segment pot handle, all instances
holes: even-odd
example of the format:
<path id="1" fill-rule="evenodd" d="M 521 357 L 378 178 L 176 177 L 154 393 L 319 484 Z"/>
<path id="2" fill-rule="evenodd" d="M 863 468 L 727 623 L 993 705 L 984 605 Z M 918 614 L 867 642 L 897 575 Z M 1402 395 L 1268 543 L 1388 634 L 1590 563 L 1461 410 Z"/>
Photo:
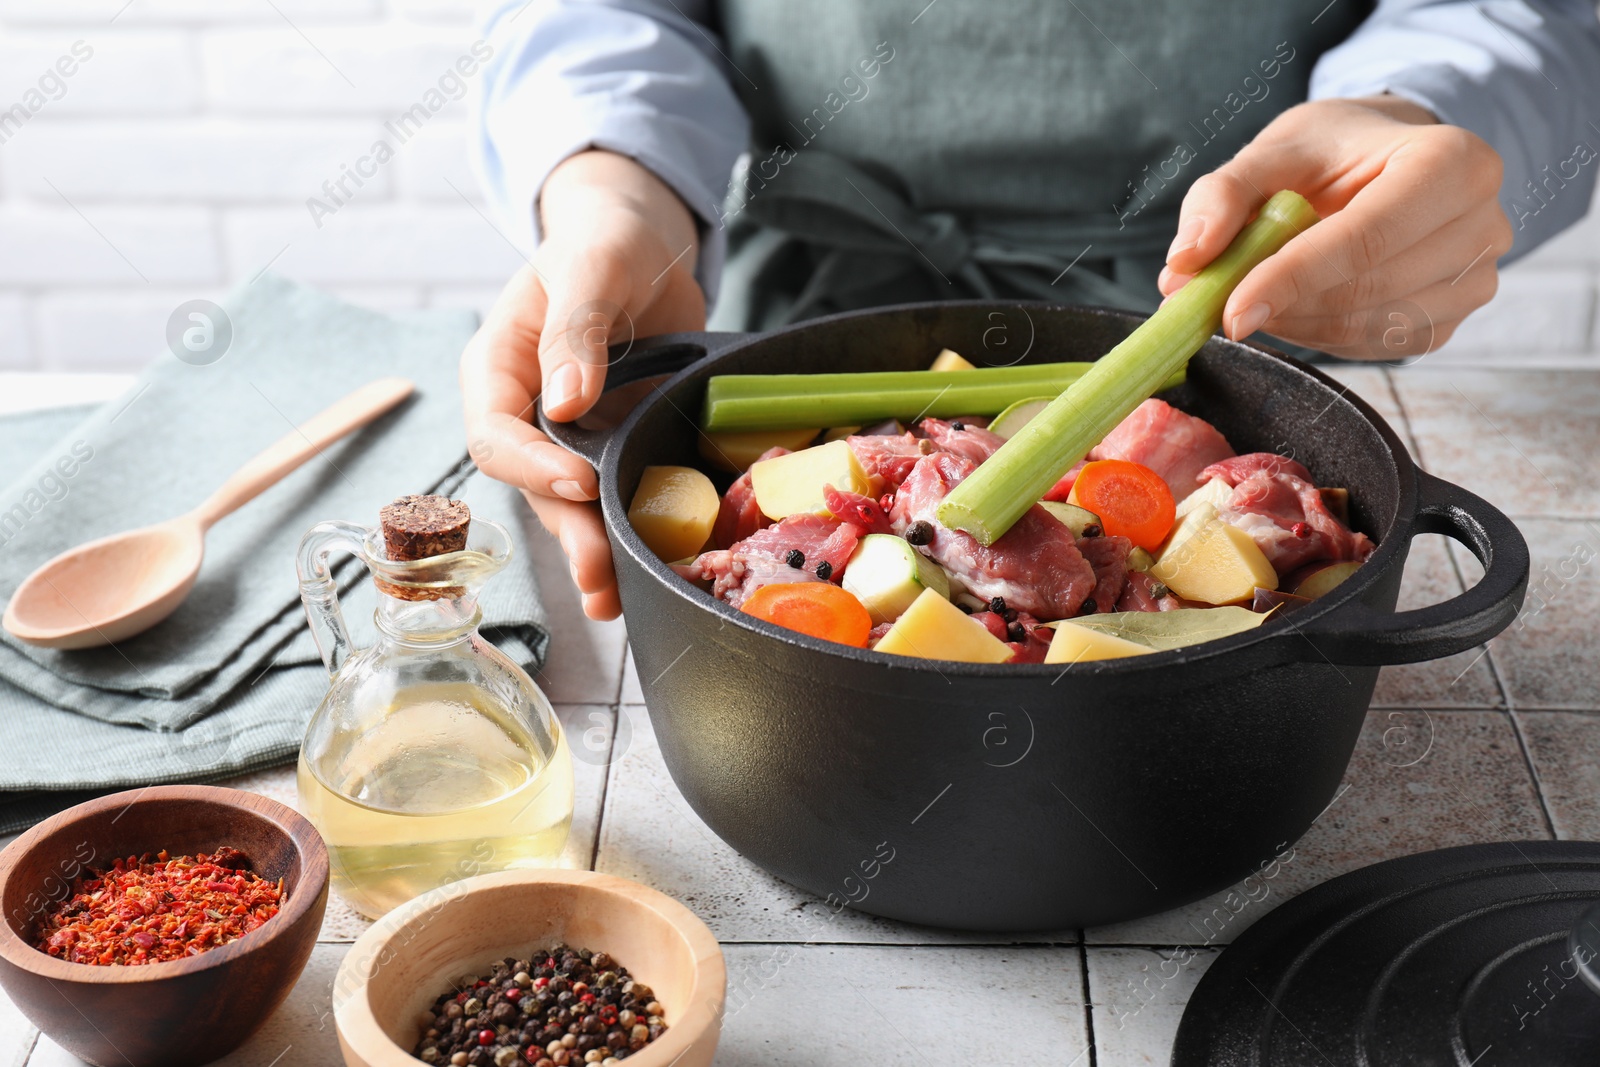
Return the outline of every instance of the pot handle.
<path id="1" fill-rule="evenodd" d="M 729 332 L 682 332 L 659 335 L 623 345 L 615 345 L 610 348 L 606 391 L 643 379 L 658 375 L 675 373 L 709 355 L 716 355 L 751 336 L 747 333 Z M 541 403 L 537 406 L 536 421 L 539 429 L 553 441 L 570 452 L 577 454 L 598 469 L 615 428 L 595 430 L 582 427 L 575 422 L 556 422 L 547 416 Z"/>
<path id="2" fill-rule="evenodd" d="M 1471 649 L 1498 634 L 1515 619 L 1521 607 L 1530 571 L 1529 549 L 1519 530 L 1507 516 L 1472 492 L 1419 470 L 1419 509 L 1410 534 L 1441 533 L 1465 545 L 1484 566 L 1484 577 L 1469 590 L 1440 603 L 1413 610 L 1385 614 L 1358 602 L 1331 614 L 1329 621 L 1294 627 L 1304 638 L 1304 653 L 1296 658 L 1354 665 L 1400 664 L 1440 658 Z"/>

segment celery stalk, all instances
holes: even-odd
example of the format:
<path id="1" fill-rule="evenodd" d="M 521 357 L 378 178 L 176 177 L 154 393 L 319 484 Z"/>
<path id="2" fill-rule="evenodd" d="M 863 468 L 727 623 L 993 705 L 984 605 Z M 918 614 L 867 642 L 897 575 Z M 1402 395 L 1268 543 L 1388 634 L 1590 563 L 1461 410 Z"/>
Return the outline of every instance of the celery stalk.
<path id="1" fill-rule="evenodd" d="M 955 387 L 979 383 L 1072 381 L 1089 369 L 1091 362 L 1053 362 L 949 371 L 916 370 L 773 374 L 723 374 L 714 376 L 708 381 L 707 400 L 712 403 L 722 399 L 793 395 L 804 392 L 850 392 L 895 391 L 902 389 Z"/>
<path id="2" fill-rule="evenodd" d="M 1287 190 L 1275 194 L 1225 251 L 1085 373 L 960 484 L 938 505 L 937 518 L 947 528 L 964 530 L 985 546 L 996 541 L 1071 468 L 1193 355 L 1219 327 L 1227 298 L 1249 271 L 1318 220 L 1314 211 L 1301 195 Z"/>
<path id="3" fill-rule="evenodd" d="M 941 372 L 924 371 L 837 373 L 802 375 L 719 375 L 709 379 L 701 429 L 713 432 L 863 424 L 891 418 L 947 417 L 965 415 L 995 415 L 1019 399 L 1057 395 L 1094 365 L 1080 362 Z M 1184 381 L 1181 367 L 1161 387 L 1172 387 Z"/>

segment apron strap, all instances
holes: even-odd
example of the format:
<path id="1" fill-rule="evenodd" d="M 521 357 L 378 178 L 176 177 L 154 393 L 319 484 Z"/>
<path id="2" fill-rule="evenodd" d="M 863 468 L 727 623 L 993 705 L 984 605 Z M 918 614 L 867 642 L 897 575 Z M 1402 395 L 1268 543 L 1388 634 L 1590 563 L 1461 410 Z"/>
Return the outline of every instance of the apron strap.
<path id="1" fill-rule="evenodd" d="M 1176 227 L 1175 211 L 1130 212 L 1120 218 L 1112 208 L 1093 216 L 1037 216 L 919 211 L 893 186 L 836 154 L 809 147 L 794 153 L 773 178 L 763 181 L 742 164 L 733 187 L 745 193 L 728 211 L 740 249 L 745 286 L 770 291 L 773 271 L 762 268 L 805 252 L 813 266 L 787 305 L 748 326 L 766 328 L 833 310 L 879 302 L 866 295 L 923 276 L 934 299 L 945 289 L 949 298 L 1028 298 L 1152 311 L 1160 299 L 1150 283 Z"/>

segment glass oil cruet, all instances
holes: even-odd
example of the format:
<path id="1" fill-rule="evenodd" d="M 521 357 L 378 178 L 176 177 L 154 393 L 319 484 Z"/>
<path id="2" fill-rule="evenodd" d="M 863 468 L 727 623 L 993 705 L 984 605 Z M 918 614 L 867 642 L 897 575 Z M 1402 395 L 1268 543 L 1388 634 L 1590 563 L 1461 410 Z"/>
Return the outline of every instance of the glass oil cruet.
<path id="1" fill-rule="evenodd" d="M 378 530 L 343 521 L 320 522 L 304 535 L 297 554 L 299 589 L 316 641 L 333 681 L 309 723 L 299 758 L 297 784 L 301 808 L 327 841 L 333 889 L 358 911 L 373 918 L 424 892 L 478 873 L 557 864 L 569 830 L 574 802 L 571 759 L 565 737 L 547 699 L 524 670 L 480 635 L 479 589 L 511 558 L 509 533 L 495 522 L 472 518 L 465 504 L 442 497 L 404 497 L 383 509 Z M 328 559 L 335 549 L 355 555 L 368 567 L 379 594 L 374 645 L 355 650 L 340 607 Z"/>

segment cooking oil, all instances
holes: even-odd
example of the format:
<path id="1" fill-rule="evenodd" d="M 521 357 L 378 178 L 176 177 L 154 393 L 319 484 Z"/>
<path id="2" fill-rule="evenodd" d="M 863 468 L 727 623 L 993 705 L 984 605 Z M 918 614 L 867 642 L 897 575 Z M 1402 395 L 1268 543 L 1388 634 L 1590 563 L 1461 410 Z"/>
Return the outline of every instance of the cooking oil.
<path id="1" fill-rule="evenodd" d="M 422 893 L 481 872 L 557 865 L 567 837 L 573 811 L 573 779 L 567 741 L 553 715 L 546 717 L 555 736 L 553 751 L 482 687 L 460 682 L 412 685 L 395 694 L 387 706 L 353 716 L 363 727 L 331 741 L 314 764 L 303 751 L 296 774 L 301 808 L 327 841 L 332 888 L 358 911 L 374 918 Z"/>

